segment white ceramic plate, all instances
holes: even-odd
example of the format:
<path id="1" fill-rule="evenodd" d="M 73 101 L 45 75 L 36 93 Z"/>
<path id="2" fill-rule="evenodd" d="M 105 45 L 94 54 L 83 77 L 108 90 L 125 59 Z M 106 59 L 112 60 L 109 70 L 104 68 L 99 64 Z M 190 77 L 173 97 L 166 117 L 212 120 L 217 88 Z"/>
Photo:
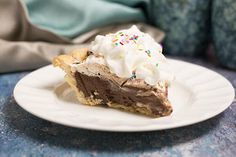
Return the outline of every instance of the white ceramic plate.
<path id="1" fill-rule="evenodd" d="M 83 105 L 77 101 L 73 92 L 63 80 L 64 72 L 57 68 L 55 68 L 50 65 L 37 70 L 24 77 L 23 79 L 19 81 L 14 90 L 14 97 L 18 104 L 27 111 L 38 117 L 57 123 L 69 126 L 96 130 L 111 131 L 145 131 L 169 129 L 193 124 L 211 118 L 224 111 L 232 103 L 234 96 L 234 90 L 231 84 L 222 76 L 208 69 L 189 63 L 177 60 L 169 59 L 170 64 L 175 74 L 176 78 L 169 89 L 169 98 L 173 106 L 174 111 L 170 116 L 161 118 L 151 118 L 104 107 L 94 107 Z"/>

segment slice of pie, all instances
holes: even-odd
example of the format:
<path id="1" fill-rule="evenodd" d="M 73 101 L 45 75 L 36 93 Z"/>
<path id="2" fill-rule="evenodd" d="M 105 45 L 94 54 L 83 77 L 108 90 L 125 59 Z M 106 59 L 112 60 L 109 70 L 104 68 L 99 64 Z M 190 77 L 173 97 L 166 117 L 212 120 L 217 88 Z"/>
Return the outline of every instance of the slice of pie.
<path id="1" fill-rule="evenodd" d="M 168 99 L 168 90 L 169 80 L 165 79 L 168 73 L 158 71 L 155 69 L 161 68 L 166 69 L 162 67 L 157 67 L 162 65 L 160 60 L 158 63 L 151 63 L 144 61 L 146 56 L 152 55 L 145 52 L 137 52 L 139 56 L 134 55 L 127 64 L 123 58 L 127 59 L 124 53 L 118 54 L 124 49 L 118 49 L 118 52 L 112 49 L 111 55 L 106 52 L 110 48 L 117 48 L 116 45 L 106 48 L 101 48 L 102 43 L 96 38 L 89 50 L 87 48 L 76 50 L 68 54 L 55 57 L 52 64 L 59 67 L 65 71 L 66 73 L 65 79 L 77 94 L 78 100 L 82 103 L 88 105 L 107 105 L 108 107 L 120 109 L 130 112 L 138 113 L 152 117 L 160 117 L 170 115 L 172 112 L 172 107 Z M 130 35 L 125 34 L 129 41 Z M 129 49 L 123 50 L 128 53 Z M 114 40 L 112 35 L 110 40 Z M 110 42 L 105 41 L 106 45 Z M 132 42 L 129 46 L 133 46 Z M 130 72 L 129 74 L 130 67 L 132 67 Z M 138 58 L 136 61 L 134 57 Z M 131 36 L 135 38 L 131 33 Z M 151 49 L 149 53 L 152 53 Z"/>

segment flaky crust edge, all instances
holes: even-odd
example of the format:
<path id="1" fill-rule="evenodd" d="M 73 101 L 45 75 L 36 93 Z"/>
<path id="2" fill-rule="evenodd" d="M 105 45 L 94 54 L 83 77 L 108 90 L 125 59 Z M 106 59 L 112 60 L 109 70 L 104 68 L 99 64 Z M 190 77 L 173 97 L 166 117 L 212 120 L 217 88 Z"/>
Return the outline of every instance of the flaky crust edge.
<path id="1" fill-rule="evenodd" d="M 78 49 L 73 51 L 70 53 L 57 56 L 53 59 L 52 63 L 54 67 L 58 67 L 65 71 L 66 75 L 65 76 L 65 80 L 72 88 L 76 93 L 77 97 L 78 100 L 82 103 L 88 105 L 95 106 L 93 105 L 98 105 L 100 104 L 102 100 L 85 97 L 83 93 L 80 89 L 78 89 L 76 85 L 76 81 L 74 75 L 75 71 L 73 70 L 71 65 L 74 63 L 81 62 L 87 58 L 88 54 L 88 49 L 86 48 L 81 48 L 83 49 Z"/>

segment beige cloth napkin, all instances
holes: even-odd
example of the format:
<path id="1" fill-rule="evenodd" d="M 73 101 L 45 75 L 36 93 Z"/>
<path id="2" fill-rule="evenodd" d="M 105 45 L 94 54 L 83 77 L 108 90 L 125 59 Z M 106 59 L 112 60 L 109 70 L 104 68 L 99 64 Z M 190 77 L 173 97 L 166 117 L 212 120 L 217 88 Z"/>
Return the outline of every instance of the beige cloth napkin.
<path id="1" fill-rule="evenodd" d="M 0 64 L 0 73 L 7 72 L 17 71 L 22 70 L 28 70 L 38 68 L 45 65 L 50 64 L 53 57 L 59 54 L 67 53 L 74 49 L 82 47 L 87 47 L 89 43 L 93 40 L 96 35 L 101 34 L 105 34 L 115 32 L 121 29 L 129 28 L 133 24 L 137 25 L 141 31 L 148 33 L 153 36 L 156 41 L 159 42 L 164 38 L 164 33 L 156 28 L 143 23 L 137 23 L 115 24 L 113 25 L 95 29 L 81 35 L 73 39 L 69 39 L 64 37 L 59 36 L 47 30 L 38 27 L 29 22 L 27 10 L 23 1 L 17 0 L 1 0 L 0 3 Z"/>

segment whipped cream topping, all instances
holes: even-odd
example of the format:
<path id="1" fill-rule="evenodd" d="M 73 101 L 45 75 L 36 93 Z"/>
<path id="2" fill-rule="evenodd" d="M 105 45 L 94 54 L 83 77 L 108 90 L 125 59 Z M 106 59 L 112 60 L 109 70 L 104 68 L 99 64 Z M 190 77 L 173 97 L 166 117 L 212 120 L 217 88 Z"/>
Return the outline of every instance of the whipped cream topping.
<path id="1" fill-rule="evenodd" d="M 136 26 L 132 26 L 130 29 L 118 31 L 117 33 L 112 34 L 108 34 L 104 36 L 100 35 L 96 36 L 95 40 L 91 44 L 89 50 L 94 53 L 88 57 L 85 62 L 88 63 L 96 63 L 105 65 L 109 67 L 110 71 L 120 77 L 127 78 L 134 78 L 143 79 L 147 83 L 151 85 L 155 85 L 159 82 L 157 81 L 166 80 L 170 82 L 173 78 L 173 74 L 170 72 L 168 63 L 166 59 L 162 53 L 162 49 L 161 45 L 155 42 L 153 38 L 149 35 L 140 31 Z"/>

